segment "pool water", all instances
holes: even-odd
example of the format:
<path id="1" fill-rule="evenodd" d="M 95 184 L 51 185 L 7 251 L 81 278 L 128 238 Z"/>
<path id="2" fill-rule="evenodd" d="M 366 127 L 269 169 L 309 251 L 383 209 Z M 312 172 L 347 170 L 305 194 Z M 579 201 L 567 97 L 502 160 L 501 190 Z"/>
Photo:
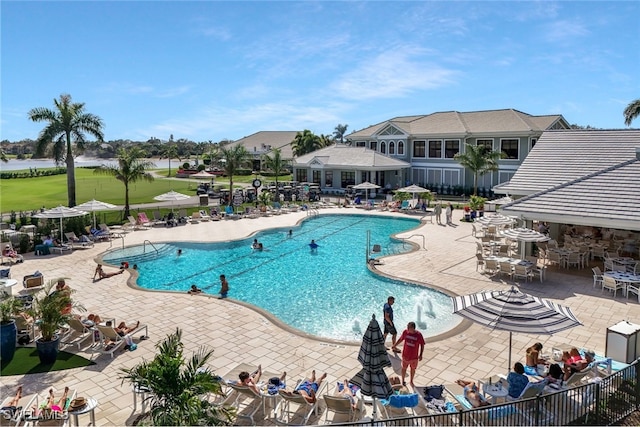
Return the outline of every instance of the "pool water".
<path id="1" fill-rule="evenodd" d="M 426 336 L 438 335 L 456 326 L 461 320 L 452 313 L 452 305 L 447 295 L 425 287 L 386 278 L 370 272 L 366 265 L 368 235 L 371 248 L 376 243 L 382 250 L 378 255 L 395 254 L 410 251 L 412 246 L 390 236 L 419 226 L 419 220 L 366 215 L 322 215 L 306 219 L 289 234 L 289 229 L 271 229 L 242 240 L 216 243 L 196 243 L 178 242 L 154 244 L 155 250 L 148 244 L 111 251 L 104 256 L 103 261 L 116 265 L 125 260 L 131 265 L 137 264 L 139 273 L 138 287 L 155 290 L 187 291 L 193 283 L 208 294 L 217 294 L 220 288 L 219 275 L 225 274 L 230 285 L 229 298 L 240 300 L 268 311 L 288 325 L 318 337 L 350 341 L 360 340 L 373 313 L 382 325 L 382 307 L 390 294 L 395 297 L 394 309 L 396 326 L 400 334 L 409 321 L 415 321 L 420 331 Z M 250 249 L 254 238 L 263 244 L 264 251 Z M 308 245 L 313 238 L 320 247 L 313 252 Z M 182 256 L 176 256 L 177 249 L 182 249 Z"/>

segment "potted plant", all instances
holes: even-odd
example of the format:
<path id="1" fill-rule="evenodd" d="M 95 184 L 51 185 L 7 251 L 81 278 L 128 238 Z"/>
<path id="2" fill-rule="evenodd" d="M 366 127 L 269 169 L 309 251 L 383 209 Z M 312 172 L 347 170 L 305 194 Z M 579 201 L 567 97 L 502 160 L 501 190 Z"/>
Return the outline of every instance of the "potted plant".
<path id="1" fill-rule="evenodd" d="M 71 311 L 74 307 L 83 310 L 83 307 L 73 302 L 72 295 L 74 291 L 64 284 L 64 278 L 61 278 L 52 280 L 45 286 L 44 290 L 34 296 L 30 313 L 38 321 L 38 325 L 42 336 L 36 341 L 36 346 L 41 364 L 53 364 L 57 358 L 60 338 L 58 334 L 59 329 L 68 323 L 72 316 Z M 55 284 L 57 289 L 54 292 L 50 292 Z"/>
<path id="2" fill-rule="evenodd" d="M 0 302 L 0 358 L 3 362 L 7 362 L 13 359 L 16 349 L 17 329 L 13 317 L 19 313 L 22 306 L 22 302 L 12 296 Z"/>
<path id="3" fill-rule="evenodd" d="M 470 198 L 469 203 L 470 207 L 473 212 L 472 217 L 474 218 L 477 216 L 483 216 L 484 202 L 485 204 L 486 199 L 482 197 L 475 195 L 471 195 Z M 481 212 L 477 215 L 476 214 L 477 212 Z"/>

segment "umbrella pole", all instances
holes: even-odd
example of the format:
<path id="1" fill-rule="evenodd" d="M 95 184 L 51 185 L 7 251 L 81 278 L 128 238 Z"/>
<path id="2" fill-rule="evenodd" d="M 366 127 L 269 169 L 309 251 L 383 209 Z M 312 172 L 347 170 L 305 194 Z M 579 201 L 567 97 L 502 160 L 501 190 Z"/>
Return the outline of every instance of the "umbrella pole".
<path id="1" fill-rule="evenodd" d="M 511 365 L 512 347 L 512 333 L 510 330 L 509 335 L 509 350 L 508 367 L 508 371 L 506 372 L 510 372 L 511 370 Z"/>

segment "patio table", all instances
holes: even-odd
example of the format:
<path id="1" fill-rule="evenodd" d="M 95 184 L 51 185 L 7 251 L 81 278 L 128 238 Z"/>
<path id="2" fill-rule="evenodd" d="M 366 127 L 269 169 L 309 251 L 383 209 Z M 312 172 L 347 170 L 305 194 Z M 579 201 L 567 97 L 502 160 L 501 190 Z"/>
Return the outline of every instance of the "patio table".
<path id="1" fill-rule="evenodd" d="M 520 259 L 507 257 L 492 256 L 488 256 L 483 259 L 488 260 L 494 260 L 498 262 L 498 263 L 503 262 L 509 262 L 512 266 L 518 265 L 525 266 L 529 267 L 534 265 L 533 263 L 527 260 Z"/>

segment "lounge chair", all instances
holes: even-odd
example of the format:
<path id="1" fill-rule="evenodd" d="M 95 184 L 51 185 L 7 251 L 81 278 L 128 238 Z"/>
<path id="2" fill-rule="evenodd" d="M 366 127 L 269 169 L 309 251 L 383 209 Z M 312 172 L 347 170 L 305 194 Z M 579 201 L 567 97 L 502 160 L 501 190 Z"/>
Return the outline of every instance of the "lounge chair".
<path id="1" fill-rule="evenodd" d="M 301 412 L 302 422 L 301 424 L 296 423 L 296 425 L 306 425 L 314 411 L 316 416 L 318 415 L 318 398 L 315 402 L 310 403 L 301 395 L 297 393 L 291 393 L 281 389 L 278 393 L 281 399 L 275 409 L 276 417 L 276 424 L 282 424 L 289 425 L 299 411 Z M 317 396 L 326 385 L 326 381 L 321 384 Z M 295 390 L 302 380 L 299 380 L 294 387 Z"/>
<path id="2" fill-rule="evenodd" d="M 95 344 L 95 340 L 94 329 L 86 325 L 76 318 L 71 318 L 68 322 L 70 332 L 61 343 L 65 345 L 76 345 L 79 351 L 82 347 L 81 344 L 86 341 L 88 341 L 88 338 L 92 338 L 91 342 L 92 346 Z"/>
<path id="3" fill-rule="evenodd" d="M 90 237 L 94 242 L 99 241 L 105 241 L 110 240 L 111 236 L 109 231 L 106 231 L 101 229 L 97 229 L 90 226 L 85 227 L 85 228 Z"/>
<path id="4" fill-rule="evenodd" d="M 22 337 L 28 337 L 28 343 L 32 342 L 35 338 L 35 323 L 33 320 L 29 321 L 23 316 L 19 315 L 12 318 L 14 319 L 17 331 L 17 339 L 20 344 Z"/>
<path id="5" fill-rule="evenodd" d="M 47 390 L 37 394 L 32 406 L 33 407 L 37 408 L 37 413 L 31 415 L 31 419 L 27 418 L 26 419 L 28 425 L 47 426 L 70 426 L 70 421 L 69 408 L 72 402 L 77 396 L 77 389 L 70 389 L 67 396 L 66 403 L 62 409 L 61 413 L 55 415 L 51 414 L 49 410 L 44 409 L 49 398 Z M 61 390 L 54 390 L 55 399 L 56 403 L 62 395 L 63 391 Z"/>
<path id="6" fill-rule="evenodd" d="M 86 248 L 93 247 L 94 242 L 90 240 L 87 236 L 83 235 L 79 239 L 73 231 L 72 231 L 65 233 L 65 237 L 66 237 L 72 249 L 79 248 Z"/>
<path id="7" fill-rule="evenodd" d="M 155 210 L 157 211 L 153 211 L 153 218 L 154 216 L 153 225 L 156 226 L 166 226 L 167 223 L 166 222 L 163 218 L 159 210 Z"/>
<path id="8" fill-rule="evenodd" d="M 230 405 L 236 408 L 237 417 L 249 419 L 252 425 L 255 425 L 254 416 L 262 406 L 264 409 L 264 396 L 261 394 L 256 394 L 250 387 L 239 385 L 232 383 L 228 383 L 228 387 L 232 389 L 232 393 L 224 403 L 226 405 Z"/>
<path id="9" fill-rule="evenodd" d="M 96 327 L 99 331 L 101 336 L 101 345 L 98 351 L 102 354 L 109 354 L 113 359 L 113 354 L 121 347 L 125 345 L 127 336 L 124 337 L 119 335 L 115 329 L 111 326 L 96 325 Z M 127 335 L 132 338 L 136 334 L 142 330 L 146 331 L 143 336 L 148 336 L 148 329 L 147 325 L 139 325 L 136 329 Z"/>
<path id="10" fill-rule="evenodd" d="M 200 212 L 196 211 L 194 212 L 193 212 L 189 220 L 190 223 L 195 224 L 199 223 L 202 219 Z"/>
<path id="11" fill-rule="evenodd" d="M 405 394 L 400 394 L 394 393 L 387 399 L 382 399 L 376 400 L 381 413 L 386 419 L 390 419 L 399 417 L 416 416 L 415 408 L 419 405 L 419 396 L 417 393 Z"/>
<path id="12" fill-rule="evenodd" d="M 199 212 L 201 219 L 201 221 L 206 222 L 211 220 L 210 214 L 209 216 L 204 210 L 200 210 Z"/>
<path id="13" fill-rule="evenodd" d="M 28 413 L 35 404 L 38 396 L 37 394 L 30 394 L 24 395 L 23 393 L 16 406 L 17 411 L 12 414 L 8 413 L 0 414 L 0 426 L 19 426 L 25 419 L 26 414 Z M 1 407 L 7 406 L 16 395 L 13 393 L 9 393 L 2 401 Z"/>
<path id="14" fill-rule="evenodd" d="M 148 218 L 145 212 L 139 212 L 137 216 L 138 218 L 138 224 L 146 228 L 152 227 L 154 225 L 152 221 Z"/>
<path id="15" fill-rule="evenodd" d="M 232 206 L 226 206 L 225 211 L 225 219 L 239 219 L 240 217 L 240 215 L 236 214 Z"/>
<path id="16" fill-rule="evenodd" d="M 536 382 L 529 382 L 522 391 L 520 395 L 516 399 L 510 396 L 506 396 L 508 401 L 521 400 L 536 397 L 542 393 L 547 383 L 547 382 L 543 380 Z"/>
<path id="17" fill-rule="evenodd" d="M 327 407 L 325 415 L 325 423 L 329 424 L 329 417 L 330 413 L 335 414 L 331 422 L 342 422 L 335 419 L 337 415 L 347 416 L 348 422 L 354 422 L 362 416 L 362 412 L 355 409 L 353 407 L 350 400 L 339 396 L 333 396 L 325 394 L 323 398 Z"/>
<path id="18" fill-rule="evenodd" d="M 122 226 L 126 229 L 131 230 L 139 230 L 144 229 L 133 216 L 129 215 L 127 220 L 130 221 Z"/>

